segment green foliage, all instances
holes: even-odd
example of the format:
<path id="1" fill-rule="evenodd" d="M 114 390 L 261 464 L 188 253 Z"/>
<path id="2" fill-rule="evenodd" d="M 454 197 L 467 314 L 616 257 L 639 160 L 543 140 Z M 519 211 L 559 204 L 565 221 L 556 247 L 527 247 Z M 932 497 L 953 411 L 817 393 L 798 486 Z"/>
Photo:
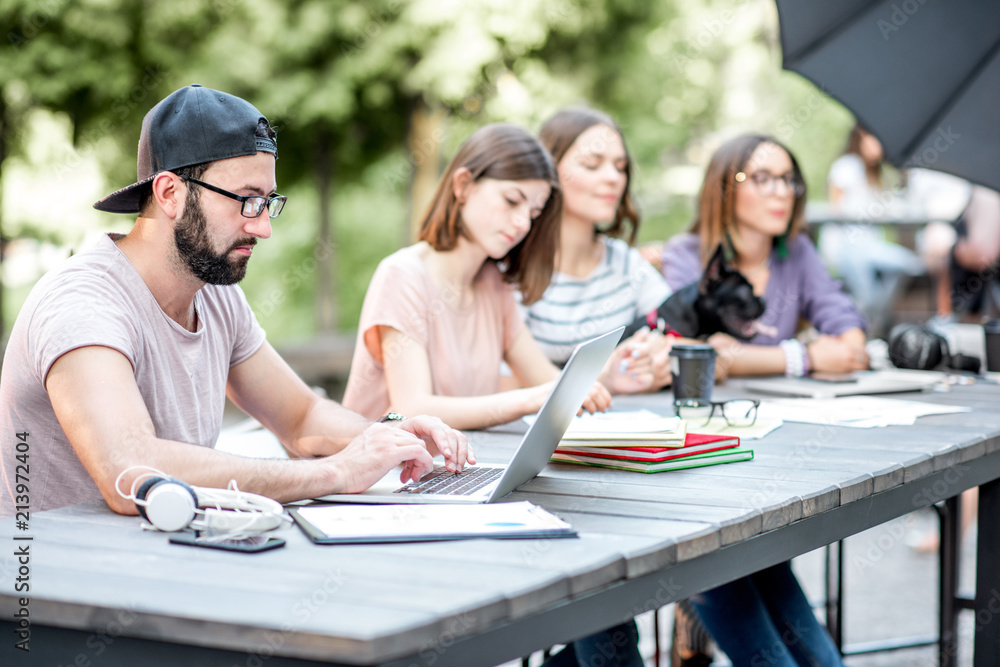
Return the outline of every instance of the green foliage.
<path id="1" fill-rule="evenodd" d="M 291 341 L 305 339 L 314 334 L 313 300 L 319 261 L 333 252 L 337 253 L 340 308 L 339 327 L 347 331 L 356 328 L 365 292 L 379 260 L 403 246 L 407 223 L 405 194 L 401 192 L 393 196 L 372 197 L 372 192 L 383 190 L 388 175 L 402 156 L 398 154 L 388 156 L 366 170 L 359 182 L 343 186 L 336 199 L 334 218 L 337 222 L 333 237 L 338 241 L 331 247 L 316 243 L 315 221 L 319 212 L 315 189 L 303 184 L 288 191 L 289 201 L 280 217 L 275 222 L 271 239 L 258 243 L 242 286 L 259 320 L 272 341 Z"/>
<path id="2" fill-rule="evenodd" d="M 246 97 L 267 115 L 279 132 L 278 183 L 291 202 L 268 240 L 258 244 L 244 288 L 273 341 L 307 338 L 317 330 L 316 297 L 321 263 L 328 262 L 337 294 L 339 327 L 353 329 L 372 272 L 379 259 L 408 242 L 409 183 L 415 158 L 406 151 L 414 109 L 444 110 L 441 157 L 445 160 L 474 129 L 493 121 L 519 122 L 534 130 L 559 107 L 586 103 L 611 113 L 622 127 L 635 164 L 633 189 L 645 216 L 639 241 L 662 239 L 684 229 L 690 222 L 701 169 L 718 143 L 739 131 L 770 131 L 790 146 L 803 164 L 813 197 L 823 197 L 826 169 L 841 150 L 851 119 L 848 113 L 798 76 L 781 71 L 773 5 L 732 0 L 237 0 L 146 2 L 137 0 L 0 0 L 0 15 L 8 33 L 0 75 L 0 126 L 9 156 L 24 156 L 28 134 L 23 131 L 34 108 L 66 114 L 78 152 L 96 160 L 111 190 L 134 181 L 135 147 L 142 117 L 154 103 L 178 87 L 196 82 Z M 14 233 L 39 236 L 51 226 L 26 221 Z M 319 238 L 324 209 L 329 211 L 330 242 Z M 92 162 L 76 159 L 77 170 Z"/>

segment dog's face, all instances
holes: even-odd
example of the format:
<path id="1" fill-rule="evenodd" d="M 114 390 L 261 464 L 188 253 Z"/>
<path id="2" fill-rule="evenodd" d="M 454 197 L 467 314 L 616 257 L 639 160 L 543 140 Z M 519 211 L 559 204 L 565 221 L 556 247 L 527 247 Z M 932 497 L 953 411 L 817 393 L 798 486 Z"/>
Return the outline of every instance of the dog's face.
<path id="1" fill-rule="evenodd" d="M 731 267 L 725 259 L 722 245 L 720 243 L 706 268 L 698 284 L 698 295 L 694 303 L 699 320 L 699 334 L 705 335 L 717 332 L 725 333 L 742 340 L 750 340 L 757 332 L 756 320 L 763 315 L 765 308 L 764 299 L 755 295 L 751 284 L 743 275 Z"/>

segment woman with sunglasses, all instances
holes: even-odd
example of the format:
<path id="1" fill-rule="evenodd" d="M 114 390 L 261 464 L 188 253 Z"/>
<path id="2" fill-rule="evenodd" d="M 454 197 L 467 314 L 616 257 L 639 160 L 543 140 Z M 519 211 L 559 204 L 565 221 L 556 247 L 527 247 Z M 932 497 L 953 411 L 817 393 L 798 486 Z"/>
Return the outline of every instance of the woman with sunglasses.
<path id="1" fill-rule="evenodd" d="M 746 345 L 722 333 L 708 339 L 719 353 L 718 360 L 730 375 L 771 374 L 802 375 L 811 370 L 845 372 L 866 367 L 864 322 L 851 301 L 830 277 L 811 242 L 801 233 L 806 190 L 796 159 L 777 140 L 767 136 L 746 134 L 721 145 L 710 160 L 698 202 L 697 217 L 690 233 L 672 238 L 663 249 L 663 273 L 675 290 L 698 278 L 712 251 L 722 242 L 732 263 L 767 301 L 757 335 Z M 689 598 L 695 613 L 734 665 L 798 666 L 803 665 L 842 666 L 841 656 L 829 635 L 817 621 L 788 561 Z M 802 342 L 795 336 L 800 318 L 808 322 L 820 332 L 813 342 Z M 688 656 L 688 665 L 710 663 L 710 656 Z"/>
<path id="2" fill-rule="evenodd" d="M 698 278 L 712 251 L 722 242 L 733 265 L 748 279 L 757 295 L 763 296 L 767 305 L 754 338 L 746 345 L 723 333 L 709 338 L 727 375 L 783 374 L 798 377 L 813 371 L 841 373 L 869 367 L 865 346 L 865 321 L 849 297 L 830 276 L 810 239 L 803 233 L 806 188 L 796 159 L 776 139 L 762 135 L 743 135 L 723 144 L 711 158 L 699 197 L 695 222 L 690 232 L 672 238 L 663 249 L 663 273 L 669 285 L 676 290 Z M 797 336 L 800 320 L 805 322 L 816 332 Z"/>

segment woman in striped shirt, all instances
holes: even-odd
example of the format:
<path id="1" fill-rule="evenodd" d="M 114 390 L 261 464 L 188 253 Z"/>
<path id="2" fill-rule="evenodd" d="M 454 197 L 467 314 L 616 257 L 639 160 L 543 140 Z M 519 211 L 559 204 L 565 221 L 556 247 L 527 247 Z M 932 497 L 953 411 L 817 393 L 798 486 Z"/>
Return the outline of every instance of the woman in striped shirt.
<path id="1" fill-rule="evenodd" d="M 611 117 L 586 107 L 562 110 L 545 123 L 538 137 L 555 159 L 564 200 L 555 270 L 550 284 L 539 301 L 521 308 L 529 329 L 552 362 L 564 363 L 578 343 L 633 321 L 658 307 L 672 292 L 659 274 L 633 247 L 640 219 L 629 192 L 631 164 L 622 133 Z M 630 393 L 659 389 L 670 382 L 668 354 L 670 337 L 644 331 L 621 343 L 599 379 L 614 393 Z"/>

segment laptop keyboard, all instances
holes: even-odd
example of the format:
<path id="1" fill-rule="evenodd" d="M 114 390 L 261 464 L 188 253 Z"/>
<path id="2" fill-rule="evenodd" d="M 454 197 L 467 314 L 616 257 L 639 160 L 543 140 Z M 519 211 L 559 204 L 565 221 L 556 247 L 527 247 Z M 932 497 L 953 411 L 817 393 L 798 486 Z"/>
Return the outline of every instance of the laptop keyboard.
<path id="1" fill-rule="evenodd" d="M 418 482 L 411 482 L 393 492 L 395 493 L 433 495 L 443 494 L 452 495 L 470 495 L 490 484 L 502 475 L 504 468 L 482 467 L 471 467 L 460 473 L 453 473 L 443 466 L 439 466 L 426 475 Z"/>

